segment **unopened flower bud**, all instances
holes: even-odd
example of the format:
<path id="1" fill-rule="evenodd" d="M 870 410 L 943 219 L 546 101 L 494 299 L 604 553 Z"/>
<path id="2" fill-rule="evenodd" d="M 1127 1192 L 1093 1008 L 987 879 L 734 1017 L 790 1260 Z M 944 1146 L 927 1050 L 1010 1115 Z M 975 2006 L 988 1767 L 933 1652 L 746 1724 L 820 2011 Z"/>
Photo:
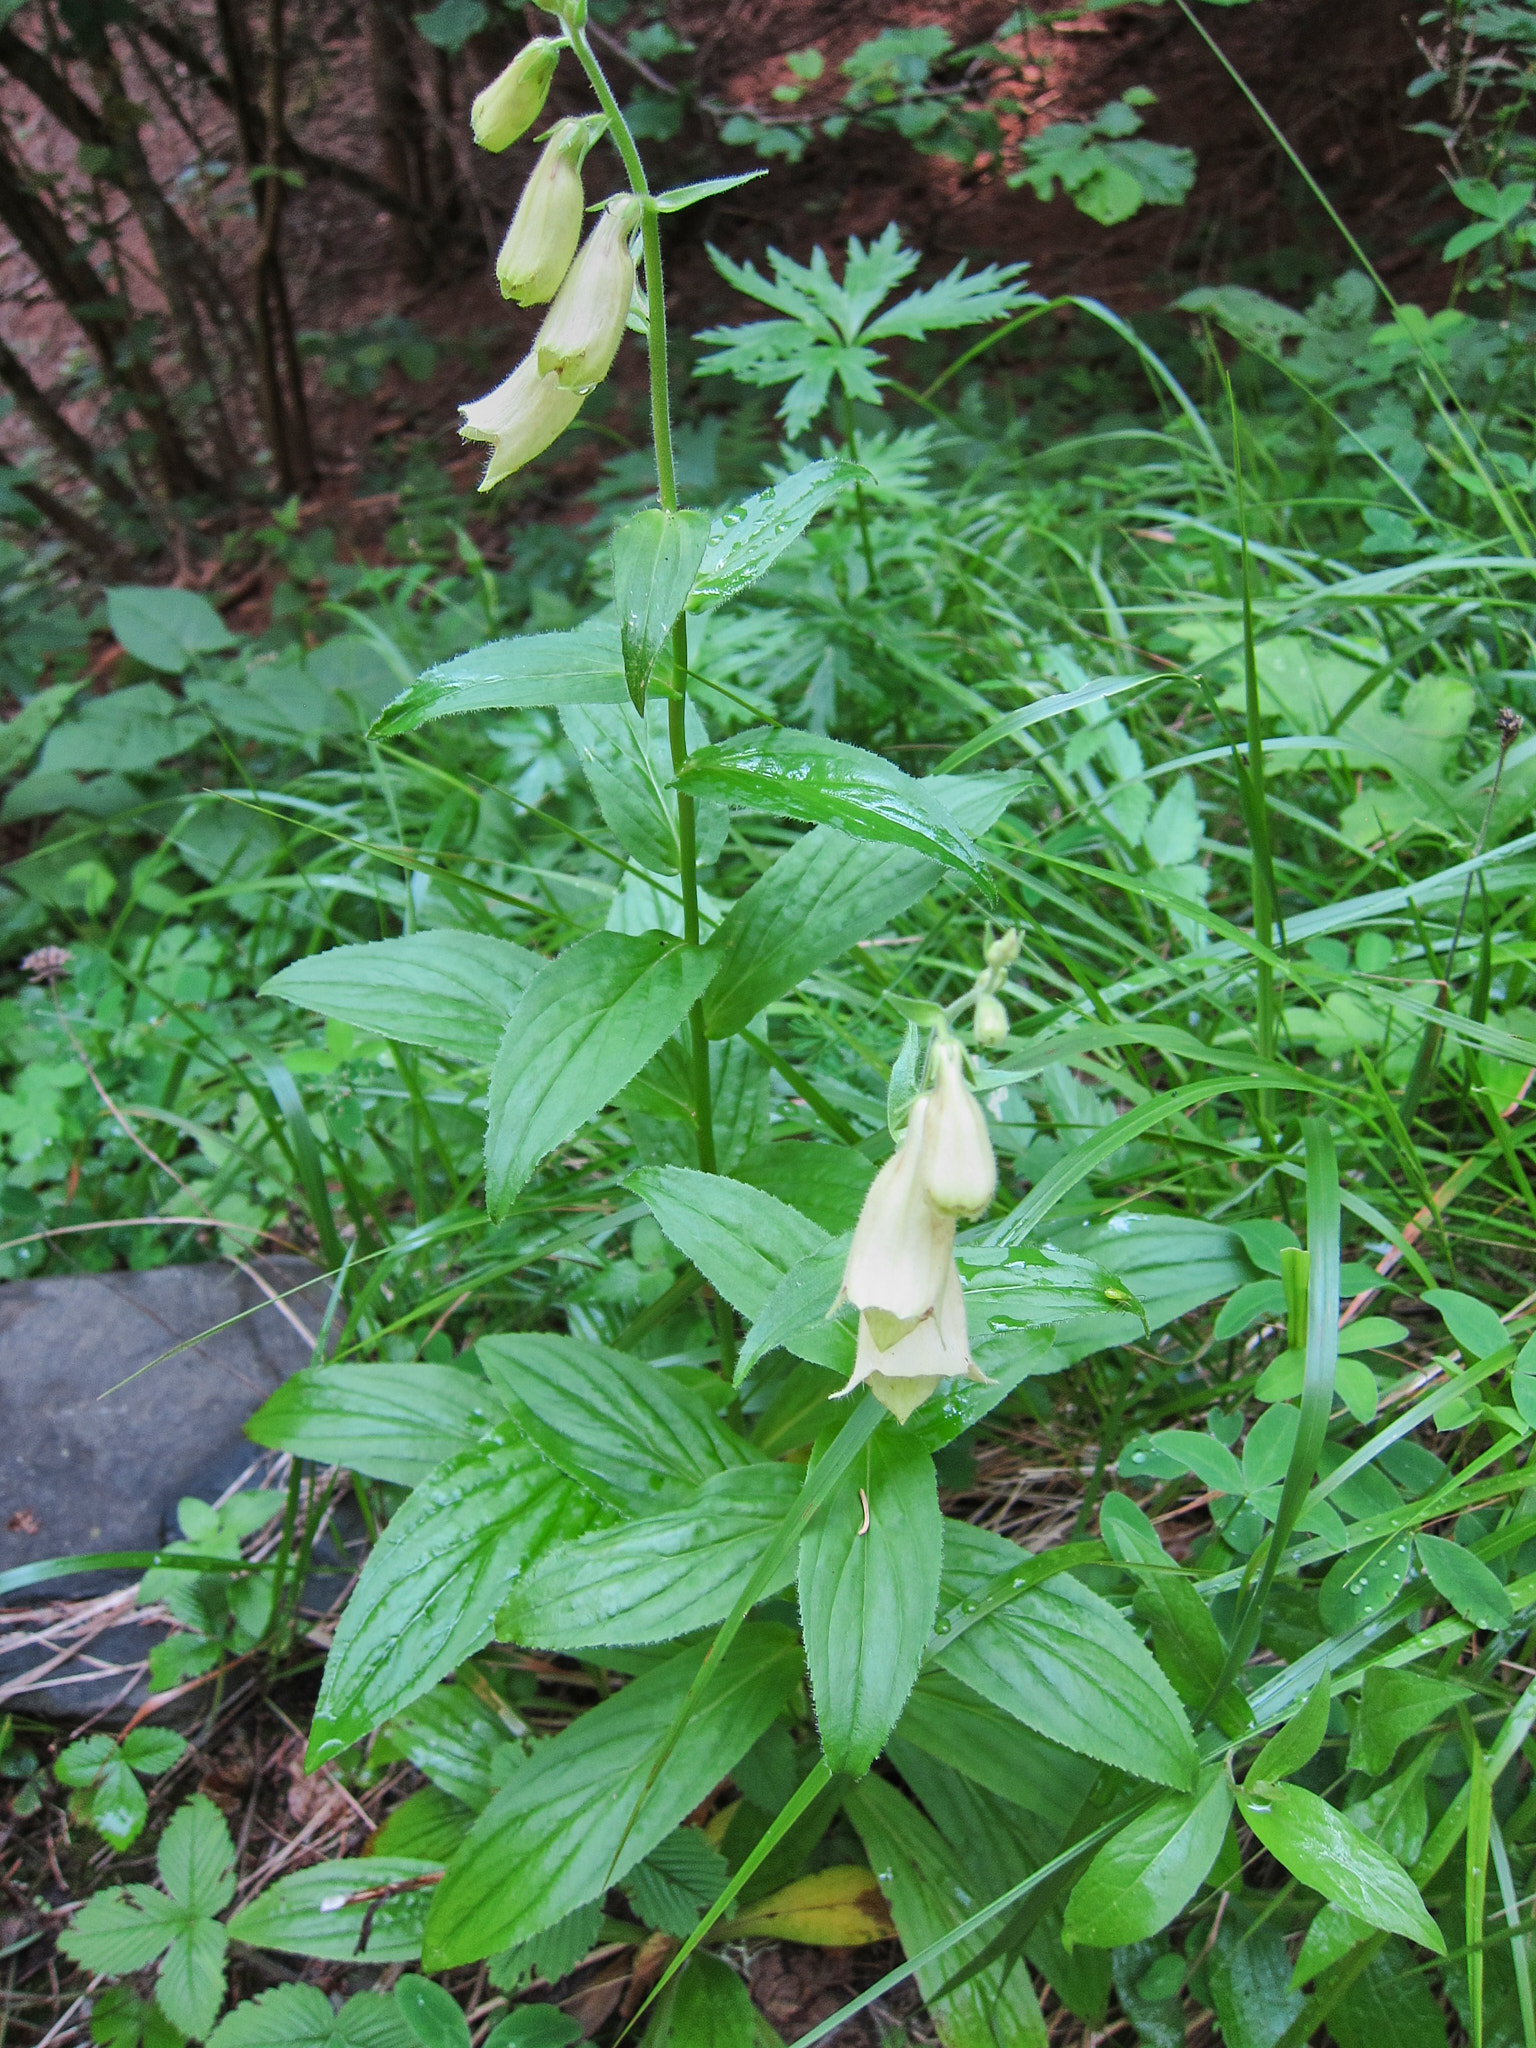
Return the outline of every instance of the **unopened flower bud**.
<path id="1" fill-rule="evenodd" d="M 973 1037 L 977 1046 L 984 1049 L 993 1049 L 1005 1045 L 1009 1032 L 1009 1020 L 1005 1007 L 994 994 L 982 994 L 976 998 L 973 1013 Z"/>
<path id="2" fill-rule="evenodd" d="M 471 107 L 471 126 L 476 144 L 497 154 L 516 142 L 537 120 L 543 108 L 563 44 L 561 39 L 538 37 L 529 41 L 498 77 L 476 95 Z"/>
<path id="3" fill-rule="evenodd" d="M 627 323 L 635 278 L 635 266 L 628 240 L 640 217 L 640 201 L 628 193 L 611 199 L 569 269 L 534 344 L 540 374 L 557 376 L 562 386 L 585 395 L 603 379 L 612 363 Z"/>
<path id="4" fill-rule="evenodd" d="M 541 375 L 535 358 L 531 354 L 490 394 L 461 408 L 460 434 L 465 440 L 491 442 L 493 451 L 479 488 L 484 492 L 544 451 L 575 418 L 586 394 L 565 389 L 554 375 Z"/>
<path id="5" fill-rule="evenodd" d="M 991 968 L 1008 968 L 1020 957 L 1021 946 L 1017 929 L 1010 928 L 987 944 L 984 955 L 987 966 Z"/>
<path id="6" fill-rule="evenodd" d="M 497 258 L 496 273 L 503 297 L 525 307 L 551 301 L 568 272 L 580 238 L 584 207 L 581 167 L 586 153 L 606 125 L 605 117 L 562 119 L 551 131 L 542 154 L 523 191 Z"/>
<path id="7" fill-rule="evenodd" d="M 941 1039 L 934 1049 L 935 1086 L 927 1098 L 922 1177 L 928 1199 L 940 1213 L 951 1217 L 980 1215 L 989 1207 L 997 1188 L 996 1162 L 983 1111 L 965 1081 L 961 1046 L 952 1038 Z"/>

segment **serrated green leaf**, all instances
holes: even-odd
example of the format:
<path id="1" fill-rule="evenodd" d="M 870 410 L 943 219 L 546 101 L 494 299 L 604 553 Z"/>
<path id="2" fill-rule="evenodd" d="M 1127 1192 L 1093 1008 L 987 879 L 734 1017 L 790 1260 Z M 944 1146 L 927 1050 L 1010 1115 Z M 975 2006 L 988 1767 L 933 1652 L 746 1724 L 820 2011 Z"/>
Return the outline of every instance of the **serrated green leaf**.
<path id="1" fill-rule="evenodd" d="M 834 498 L 862 481 L 873 482 L 870 472 L 842 458 L 825 458 L 793 472 L 788 478 L 716 515 L 688 603 L 689 610 L 703 612 L 730 600 L 758 580 Z"/>
<path id="2" fill-rule="evenodd" d="M 528 635 L 493 642 L 433 667 L 386 706 L 371 727 L 370 738 L 396 737 L 434 719 L 480 711 L 550 707 L 572 704 L 616 704 L 628 700 L 617 617 L 606 611 L 567 631 Z"/>
<path id="3" fill-rule="evenodd" d="M 393 1999 L 377 1993 L 358 1994 L 336 2011 L 325 1994 L 313 1985 L 283 1984 L 235 2008 L 209 2036 L 208 2048 L 417 2048 L 416 2041 Z"/>
<path id="4" fill-rule="evenodd" d="M 634 708 L 643 714 L 648 686 L 657 659 L 687 601 L 708 544 L 711 520 L 707 513 L 651 507 L 636 514 L 615 531 L 612 540 L 614 602 L 618 613 L 626 683 Z"/>
<path id="5" fill-rule="evenodd" d="M 905 848 L 858 843 L 842 832 L 822 825 L 797 841 L 731 909 L 706 949 L 721 956 L 721 967 L 705 998 L 706 1025 L 711 1038 L 728 1037 L 747 1027 L 762 1010 L 805 977 L 865 937 L 882 930 L 932 888 L 944 872 L 942 864 Z M 929 778 L 929 785 L 961 827 L 974 834 L 986 831 L 1002 813 L 1021 784 L 1010 775 Z"/>
<path id="6" fill-rule="evenodd" d="M 108 623 L 114 635 L 130 656 L 163 673 L 181 675 L 198 654 L 224 651 L 239 644 L 211 603 L 200 593 L 171 586 L 118 586 L 105 591 Z"/>
<path id="7" fill-rule="evenodd" d="M 970 876 L 990 899 L 994 891 L 990 874 L 976 846 L 949 814 L 939 794 L 875 754 L 818 735 L 785 728 L 756 728 L 731 740 L 691 754 L 676 778 L 676 787 L 691 794 L 813 824 L 830 824 L 854 838 L 902 846 Z"/>
<path id="8" fill-rule="evenodd" d="M 229 1936 L 250 1946 L 344 1962 L 364 1958 L 371 1964 L 417 1961 L 420 1953 L 423 1925 L 441 1867 L 418 1859 L 372 1857 L 322 1862 L 283 1878 L 233 1915 L 228 1923 Z"/>
<path id="9" fill-rule="evenodd" d="M 655 932 L 636 937 L 601 931 L 577 942 L 533 979 L 512 1013 L 490 1079 L 486 1149 L 487 1204 L 494 1221 L 504 1218 L 520 1189 L 549 1152 L 569 1139 L 631 1080 L 679 1026 L 721 965 L 719 956 Z"/>
<path id="10" fill-rule="evenodd" d="M 496 1618 L 501 1639 L 554 1652 L 668 1640 L 721 1623 L 795 1504 L 804 1480 L 797 1468 L 763 1463 L 720 1473 L 703 1483 L 690 1500 L 615 1529 L 598 1531 L 552 1550 L 520 1574 Z M 777 1584 L 788 1584 L 794 1572 L 788 1560 Z"/>
<path id="11" fill-rule="evenodd" d="M 290 965 L 264 984 L 262 992 L 386 1038 L 486 1064 L 494 1060 L 516 1001 L 545 963 L 522 947 L 474 932 L 441 930 L 332 949 Z"/>
<path id="12" fill-rule="evenodd" d="M 679 1500 L 716 1473 L 759 1462 L 759 1454 L 736 1432 L 727 1428 L 697 1392 L 655 1364 L 575 1338 L 531 1333 L 480 1339 L 476 1352 L 494 1385 L 514 1404 L 527 1430 L 547 1456 L 576 1483 L 621 1516 L 648 1513 Z"/>
<path id="13" fill-rule="evenodd" d="M 1170 1685 L 1136 1634 L 1108 1603 L 1073 1579 L 1061 1577 L 1027 1592 L 964 1630 L 949 1647 L 938 1637 L 934 1659 L 962 1682 L 1054 1742 L 1153 1781 L 1187 1790 L 1195 1774 L 1196 1756 L 1188 1724 Z M 945 1520 L 944 1601 L 947 1607 L 988 1589 L 1015 1562 L 1028 1562 L 1017 1547 L 968 1525 Z"/>
<path id="14" fill-rule="evenodd" d="M 631 1817 L 704 1655 L 703 1648 L 683 1650 L 589 1710 L 544 1745 L 493 1801 L 450 1866 L 431 1909 L 424 1958 L 432 1969 L 480 1958 L 539 1932 L 622 1877 L 690 1812 L 773 1720 L 801 1668 L 799 1644 L 785 1630 L 754 1622 L 742 1628 L 702 1691 L 631 1824 Z"/>
<path id="15" fill-rule="evenodd" d="M 205 2038 L 214 2023 L 226 1992 L 225 1957 L 229 1937 L 225 1927 L 210 1919 L 190 1916 L 176 1933 L 159 1966 L 156 1982 L 156 2000 L 171 2022 L 196 2038 Z"/>
<path id="16" fill-rule="evenodd" d="M 933 1462 L 926 1450 L 886 1421 L 863 1447 L 800 1542 L 798 1577 L 799 1601 L 817 1725 L 824 1754 L 832 1770 L 859 1778 L 871 1767 L 902 1713 L 920 1668 L 937 1607 L 944 1532 Z M 809 1467 L 813 1474 L 823 1440 Z"/>
<path id="17" fill-rule="evenodd" d="M 234 1896 L 236 1885 L 234 1871 L 235 1849 L 222 1814 L 206 1795 L 196 1794 L 178 1809 L 162 1834 L 157 1850 L 157 1865 L 162 1883 L 173 1901 L 196 1914 L 211 1915 L 220 1912 Z"/>
<path id="18" fill-rule="evenodd" d="M 405 1707 L 491 1638 L 493 1617 L 517 1569 L 559 1537 L 579 1533 L 602 1517 L 598 1505 L 509 1423 L 498 1427 L 473 1449 L 450 1458 L 412 1493 L 373 1548 L 336 1631 L 311 1729 L 308 1761 L 313 1769 Z"/>
<path id="19" fill-rule="evenodd" d="M 447 1458 L 468 1450 L 504 1415 L 504 1404 L 484 1380 L 451 1366 L 378 1363 L 318 1366 L 294 1374 L 277 1389 L 245 1425 L 245 1432 L 255 1442 L 324 1464 L 339 1463 L 366 1476 L 413 1487 Z"/>

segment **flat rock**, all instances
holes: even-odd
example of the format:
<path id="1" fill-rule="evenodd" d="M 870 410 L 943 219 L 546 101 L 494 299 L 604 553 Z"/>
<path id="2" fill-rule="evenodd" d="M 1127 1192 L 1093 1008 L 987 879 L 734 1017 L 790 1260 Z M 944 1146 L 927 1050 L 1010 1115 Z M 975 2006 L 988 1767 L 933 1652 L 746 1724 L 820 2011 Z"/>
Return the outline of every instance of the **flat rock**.
<path id="1" fill-rule="evenodd" d="M 277 1384 L 310 1362 L 312 1346 L 248 1275 L 221 1261 L 197 1265 L 12 1282 L 0 1289 L 0 1573 L 43 1560 L 90 1553 L 151 1550 L 178 1535 L 177 1504 L 187 1494 L 212 1501 L 261 1455 L 241 1427 Z M 156 1636 L 131 1623 L 109 1631 L 55 1674 L 69 1682 L 6 1697 L 6 1686 L 45 1660 L 46 1645 L 0 1656 L 0 1706 L 78 1715 L 97 1711 L 124 1691 L 121 1664 L 140 1662 Z M 278 1256 L 250 1262 L 306 1331 L 318 1332 L 329 1292 L 308 1261 Z M 91 1572 L 3 1595 L 9 1607 L 101 1595 L 139 1576 Z M 120 1667 L 112 1676 L 88 1677 L 93 1664 Z"/>

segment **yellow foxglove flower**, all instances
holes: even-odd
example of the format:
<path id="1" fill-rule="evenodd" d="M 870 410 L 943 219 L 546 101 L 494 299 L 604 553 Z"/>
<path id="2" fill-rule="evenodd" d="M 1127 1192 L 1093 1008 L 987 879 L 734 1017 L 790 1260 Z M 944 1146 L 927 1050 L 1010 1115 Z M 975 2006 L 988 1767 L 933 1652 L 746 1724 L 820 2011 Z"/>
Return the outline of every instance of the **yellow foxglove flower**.
<path id="1" fill-rule="evenodd" d="M 485 491 L 544 451 L 575 418 L 586 394 L 564 388 L 553 375 L 541 375 L 535 358 L 529 354 L 503 382 L 483 398 L 461 407 L 461 438 L 492 443 L 492 453 L 479 487 Z"/>
<path id="2" fill-rule="evenodd" d="M 551 301 L 570 268 L 580 238 L 584 207 L 581 167 L 586 154 L 607 122 L 602 116 L 591 119 L 568 119 L 557 122 L 523 191 L 497 258 L 496 273 L 503 297 L 525 307 Z"/>
<path id="3" fill-rule="evenodd" d="M 996 1191 L 997 1178 L 995 1157 L 984 1114 L 967 1084 L 963 1069 L 964 1056 L 957 1039 L 941 1038 L 934 1048 L 935 1085 L 928 1097 L 921 1176 L 925 1194 L 935 1209 L 946 1217 L 978 1216 L 988 1208 Z"/>
<path id="4" fill-rule="evenodd" d="M 476 95 L 471 107 L 471 125 L 475 143 L 493 153 L 504 151 L 530 128 L 542 112 L 564 39 L 539 37 L 530 40 L 499 76 Z"/>
<path id="5" fill-rule="evenodd" d="M 995 995 L 984 993 L 976 998 L 973 1013 L 973 1036 L 978 1048 L 991 1049 L 1004 1045 L 1009 1033 L 1009 1020 L 1005 1007 Z"/>
<path id="6" fill-rule="evenodd" d="M 963 1298 L 954 1257 L 955 1219 L 940 1213 L 926 1194 L 925 1178 L 936 1095 L 930 1093 L 915 1101 L 899 1148 L 878 1174 L 865 1199 L 849 1253 L 838 1303 L 851 1299 L 860 1311 L 855 1369 L 844 1394 L 865 1383 L 902 1423 L 943 1377 L 959 1374 L 982 1379 L 969 1353 Z"/>
<path id="7" fill-rule="evenodd" d="M 628 241 L 640 218 L 640 201 L 627 193 L 611 199 L 568 270 L 533 346 L 541 375 L 555 375 L 565 388 L 587 394 L 602 380 L 613 362 L 628 319 L 635 278 L 635 264 Z"/>

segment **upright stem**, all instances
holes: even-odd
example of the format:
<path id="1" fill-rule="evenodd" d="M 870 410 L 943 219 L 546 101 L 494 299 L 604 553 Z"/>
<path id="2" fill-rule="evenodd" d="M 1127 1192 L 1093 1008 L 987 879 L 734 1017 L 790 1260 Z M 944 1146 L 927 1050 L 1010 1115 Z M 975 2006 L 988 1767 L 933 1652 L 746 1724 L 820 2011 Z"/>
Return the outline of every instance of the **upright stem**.
<path id="1" fill-rule="evenodd" d="M 652 425 L 659 498 L 663 510 L 675 513 L 678 503 L 671 423 L 663 265 L 658 214 L 647 204 L 642 213 L 642 246 L 646 291 Z M 582 27 L 568 30 L 570 43 L 605 114 L 634 193 L 644 201 L 650 199 L 650 188 L 637 146 Z M 716 1172 L 708 1040 L 701 999 L 690 1008 L 691 1076 L 699 1164 L 704 1172 Z M 680 873 L 686 944 L 696 947 L 700 942 L 694 798 L 680 790 L 677 794 Z M 684 613 L 674 625 L 672 636 L 672 691 L 668 705 L 669 743 L 675 772 L 687 758 L 686 699 L 688 668 L 687 621 Z M 723 1363 L 729 1371 L 735 1354 L 735 1333 L 729 1305 L 717 1299 L 717 1322 Z"/>

